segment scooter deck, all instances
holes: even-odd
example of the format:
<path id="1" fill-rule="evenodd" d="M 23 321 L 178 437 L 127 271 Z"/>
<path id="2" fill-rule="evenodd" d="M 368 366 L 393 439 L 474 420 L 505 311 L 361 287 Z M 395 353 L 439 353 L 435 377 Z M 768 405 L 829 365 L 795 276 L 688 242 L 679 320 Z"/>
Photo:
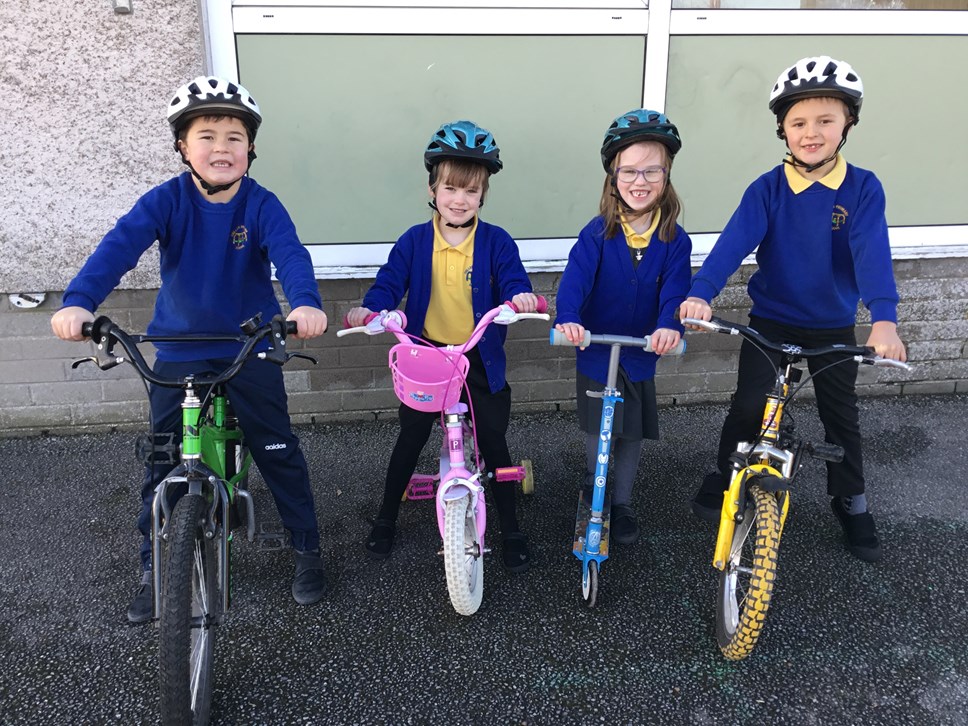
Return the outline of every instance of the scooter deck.
<path id="1" fill-rule="evenodd" d="M 573 548 L 573 552 L 579 559 L 583 559 L 586 532 L 591 516 L 591 509 L 579 492 Z M 610 501 L 607 497 L 603 510 L 603 523 L 601 541 L 598 554 L 604 558 L 608 556 L 609 549 Z"/>

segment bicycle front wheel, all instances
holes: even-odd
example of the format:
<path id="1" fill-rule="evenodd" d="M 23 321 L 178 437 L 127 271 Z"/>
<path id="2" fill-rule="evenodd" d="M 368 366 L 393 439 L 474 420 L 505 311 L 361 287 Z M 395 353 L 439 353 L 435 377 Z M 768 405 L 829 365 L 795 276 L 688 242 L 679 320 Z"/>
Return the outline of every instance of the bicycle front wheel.
<path id="1" fill-rule="evenodd" d="M 472 506 L 471 496 L 467 495 L 456 499 L 447 501 L 445 511 L 443 551 L 447 585 L 451 601 L 456 611 L 462 615 L 472 615 L 480 608 L 483 592 L 483 553 L 477 529 L 476 514 Z"/>
<path id="2" fill-rule="evenodd" d="M 752 484 L 749 490 L 753 501 L 748 503 L 742 522 L 736 525 L 725 570 L 720 575 L 717 604 L 716 621 L 717 640 L 724 656 L 731 660 L 741 660 L 751 653 L 764 625 L 774 586 L 780 533 L 779 513 L 775 496 Z"/>
<path id="3" fill-rule="evenodd" d="M 200 495 L 185 495 L 178 502 L 173 511 L 163 579 L 160 621 L 160 661 L 161 715 L 164 724 L 204 724 L 208 722 L 212 697 L 215 635 L 221 601 L 216 584 L 217 563 L 213 541 L 204 537 L 204 521 L 208 505 Z"/>

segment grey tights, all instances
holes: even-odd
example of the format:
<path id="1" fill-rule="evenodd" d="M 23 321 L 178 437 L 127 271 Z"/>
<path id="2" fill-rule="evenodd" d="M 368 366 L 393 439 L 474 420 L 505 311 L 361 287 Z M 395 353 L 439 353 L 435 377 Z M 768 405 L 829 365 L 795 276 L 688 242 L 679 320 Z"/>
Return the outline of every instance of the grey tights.
<path id="1" fill-rule="evenodd" d="M 611 442 L 609 472 L 613 477 L 608 489 L 613 504 L 626 505 L 630 503 L 632 490 L 639 464 L 644 440 L 630 440 L 613 437 Z M 585 434 L 586 452 L 586 485 L 593 485 L 597 458 L 599 434 Z"/>

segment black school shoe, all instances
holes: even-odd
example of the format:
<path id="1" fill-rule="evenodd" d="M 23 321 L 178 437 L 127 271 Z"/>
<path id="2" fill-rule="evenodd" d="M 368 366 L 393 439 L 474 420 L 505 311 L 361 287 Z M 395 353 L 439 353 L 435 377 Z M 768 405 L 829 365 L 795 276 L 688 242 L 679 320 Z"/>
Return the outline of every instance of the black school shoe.
<path id="1" fill-rule="evenodd" d="M 691 507 L 694 514 L 701 519 L 713 523 L 719 523 L 723 504 L 723 496 L 728 486 L 726 479 L 721 473 L 715 472 L 706 475 L 699 489 L 691 501 Z"/>
<path id="2" fill-rule="evenodd" d="M 502 563 L 506 570 L 512 573 L 522 573 L 530 569 L 530 552 L 526 535 L 521 532 L 513 532 L 502 536 Z"/>
<path id="3" fill-rule="evenodd" d="M 629 505 L 612 505 L 611 511 L 610 528 L 610 539 L 621 545 L 627 545 L 635 543 L 639 539 L 640 531 L 634 512 Z"/>
<path id="4" fill-rule="evenodd" d="M 831 506 L 844 531 L 848 550 L 852 554 L 859 559 L 868 562 L 875 562 L 881 559 L 882 553 L 873 518 L 869 511 L 851 515 L 845 509 L 840 497 L 832 497 Z"/>
<path id="5" fill-rule="evenodd" d="M 153 601 L 153 589 L 152 570 L 147 570 L 143 572 L 139 588 L 128 608 L 127 613 L 127 618 L 130 623 L 135 625 L 147 623 L 152 619 Z"/>
<path id="6" fill-rule="evenodd" d="M 392 550 L 395 531 L 395 522 L 388 519 L 377 518 L 373 522 L 373 526 L 369 535 L 365 543 L 365 548 L 369 557 L 376 560 L 385 560 L 389 557 Z"/>
<path id="7" fill-rule="evenodd" d="M 319 602 L 329 589 L 319 549 L 305 551 L 295 550 L 295 575 L 291 590 L 294 598 L 299 605 L 310 605 Z"/>

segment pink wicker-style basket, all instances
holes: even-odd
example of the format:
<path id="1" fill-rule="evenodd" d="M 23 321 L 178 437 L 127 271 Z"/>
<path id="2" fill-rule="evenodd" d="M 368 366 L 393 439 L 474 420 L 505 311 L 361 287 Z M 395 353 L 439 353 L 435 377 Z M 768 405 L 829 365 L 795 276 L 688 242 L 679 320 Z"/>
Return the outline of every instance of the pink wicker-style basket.
<path id="1" fill-rule="evenodd" d="M 392 347 L 389 353 L 389 365 L 392 375 L 395 393 L 401 402 L 413 409 L 426 412 L 442 412 L 459 401 L 469 366 L 469 360 L 460 352 L 407 343 L 401 343 Z"/>

